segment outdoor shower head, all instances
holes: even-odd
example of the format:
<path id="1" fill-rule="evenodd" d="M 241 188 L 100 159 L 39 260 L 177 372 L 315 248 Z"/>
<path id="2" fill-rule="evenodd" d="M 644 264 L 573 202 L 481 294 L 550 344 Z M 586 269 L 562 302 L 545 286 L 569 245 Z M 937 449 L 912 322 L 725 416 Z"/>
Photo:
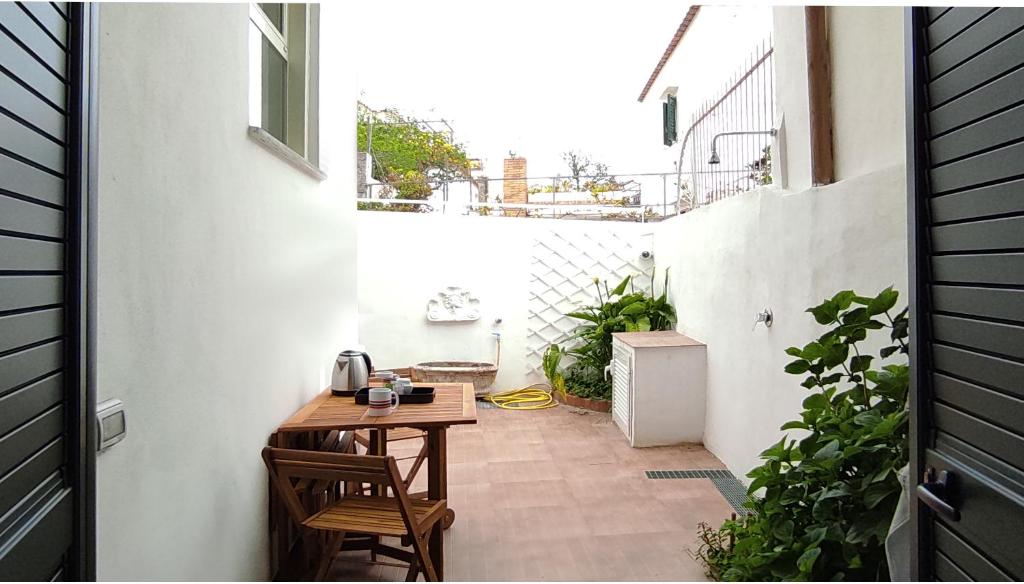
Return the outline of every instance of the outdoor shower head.
<path id="1" fill-rule="evenodd" d="M 708 161 L 708 165 L 715 165 L 720 164 L 720 158 L 717 152 L 716 143 L 718 139 L 723 136 L 748 135 L 768 135 L 774 137 L 779 133 L 775 128 L 768 130 L 742 131 L 722 132 L 717 134 L 712 138 L 711 147 L 711 155 Z"/>

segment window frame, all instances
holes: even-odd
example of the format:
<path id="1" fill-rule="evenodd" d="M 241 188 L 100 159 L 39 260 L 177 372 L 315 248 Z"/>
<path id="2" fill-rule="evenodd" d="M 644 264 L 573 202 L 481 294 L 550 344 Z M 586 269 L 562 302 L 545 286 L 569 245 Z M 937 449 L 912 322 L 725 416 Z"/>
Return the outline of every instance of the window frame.
<path id="1" fill-rule="evenodd" d="M 289 24 L 288 19 L 288 4 L 282 2 L 282 22 L 283 30 L 278 30 L 274 24 L 258 3 L 250 3 L 249 8 L 249 19 L 278 52 L 287 63 L 288 61 L 288 44 L 287 33 Z"/>
<path id="2" fill-rule="evenodd" d="M 278 28 L 258 3 L 249 3 L 249 113 L 250 135 L 258 142 L 294 165 L 298 159 L 302 169 L 321 179 L 324 173 L 319 169 L 319 63 L 319 6 L 312 4 L 279 3 L 282 8 L 282 30 Z M 284 121 L 282 138 L 272 134 L 264 125 L 264 113 L 268 105 L 265 99 L 264 53 L 266 44 L 271 45 L 284 61 L 284 102 L 282 106 Z"/>

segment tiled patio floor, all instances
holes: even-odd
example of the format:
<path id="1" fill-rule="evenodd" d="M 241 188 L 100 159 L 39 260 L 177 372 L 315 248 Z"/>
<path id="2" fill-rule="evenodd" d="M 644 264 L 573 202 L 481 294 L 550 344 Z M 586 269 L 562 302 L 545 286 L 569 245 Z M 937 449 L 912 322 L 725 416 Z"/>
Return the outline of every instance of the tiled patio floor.
<path id="1" fill-rule="evenodd" d="M 456 523 L 445 533 L 446 579 L 451 581 L 552 580 L 704 580 L 702 570 L 686 553 L 694 545 L 697 522 L 706 521 L 717 525 L 733 511 L 709 479 L 655 480 L 645 478 L 643 471 L 724 468 L 718 459 L 698 445 L 633 450 L 607 414 L 589 413 L 582 416 L 563 406 L 550 410 L 518 412 L 480 408 L 478 425 L 454 427 L 448 433 L 449 506 L 456 511 Z M 404 581 L 405 568 L 367 564 L 368 552 L 347 552 L 335 562 L 330 579 L 345 580 Z M 414 444 L 392 445 L 391 453 L 401 457 Z M 425 471 L 416 479 L 423 482 Z"/>

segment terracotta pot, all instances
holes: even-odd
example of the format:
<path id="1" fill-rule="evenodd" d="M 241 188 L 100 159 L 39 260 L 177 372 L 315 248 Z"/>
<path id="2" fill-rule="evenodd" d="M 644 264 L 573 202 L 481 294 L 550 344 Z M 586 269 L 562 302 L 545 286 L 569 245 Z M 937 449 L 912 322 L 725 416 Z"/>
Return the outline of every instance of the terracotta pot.
<path id="1" fill-rule="evenodd" d="M 576 396 L 567 392 L 564 398 L 558 392 L 554 392 L 555 398 L 566 405 L 580 408 L 603 413 L 609 413 L 611 410 L 611 400 L 597 400 Z"/>

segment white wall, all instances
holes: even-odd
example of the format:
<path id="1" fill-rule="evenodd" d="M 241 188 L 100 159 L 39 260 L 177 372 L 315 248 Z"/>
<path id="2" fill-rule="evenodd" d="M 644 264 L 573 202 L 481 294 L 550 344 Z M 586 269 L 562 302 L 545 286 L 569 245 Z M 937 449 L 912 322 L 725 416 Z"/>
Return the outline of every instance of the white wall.
<path id="1" fill-rule="evenodd" d="M 723 200 L 660 224 L 654 238 L 660 270 L 668 261 L 674 275 L 671 296 L 679 313 L 678 329 L 708 345 L 708 393 L 705 444 L 740 477 L 758 462 L 758 453 L 780 438 L 779 425 L 796 416 L 807 393 L 799 384 L 801 379 L 784 373 L 786 347 L 805 344 L 820 335 L 820 328 L 803 310 L 846 288 L 868 295 L 894 284 L 905 296 L 907 275 L 906 197 L 902 79 L 902 14 L 899 8 L 829 8 L 833 53 L 835 149 L 839 182 L 823 188 L 810 188 L 804 8 L 778 7 L 774 9 L 777 108 L 784 121 L 783 147 L 786 183 Z M 772 328 L 751 330 L 757 312 L 770 307 L 776 320 Z"/>
<path id="2" fill-rule="evenodd" d="M 849 7 L 831 6 L 827 13 L 831 58 L 833 125 L 833 148 L 836 180 L 851 178 L 902 162 L 905 155 L 903 7 Z M 810 187 L 810 140 L 809 135 L 805 19 L 803 6 L 774 7 L 777 117 L 781 118 L 781 132 L 777 145 L 777 169 L 780 186 L 795 191 Z"/>
<path id="3" fill-rule="evenodd" d="M 267 478 L 259 453 L 275 426 L 323 387 L 335 354 L 356 340 L 354 188 L 354 84 L 347 78 L 352 56 L 342 45 L 348 20 L 340 3 L 322 6 L 322 160 L 329 177 L 323 184 L 281 160 L 247 137 L 248 5 L 176 4 L 104 4 L 100 9 L 100 163 L 98 225 L 98 380 L 100 399 L 118 397 L 126 403 L 128 438 L 98 458 L 98 577 L 102 580 L 262 580 L 267 578 Z"/>
<path id="4" fill-rule="evenodd" d="M 905 155 L 905 94 L 904 77 L 903 6 L 874 8 L 833 6 L 828 9 L 828 15 L 833 74 L 834 155 L 837 181 L 849 178 L 902 161 Z"/>
<path id="5" fill-rule="evenodd" d="M 650 242 L 651 224 L 469 216 L 363 211 L 358 214 L 359 252 L 359 338 L 378 367 L 401 367 L 432 360 L 465 360 L 495 362 L 494 331 L 502 334 L 501 365 L 493 390 L 515 389 L 544 378 L 528 374 L 528 348 L 531 325 L 531 309 L 541 311 L 530 299 L 534 240 L 556 230 L 565 237 L 586 232 L 600 240 L 603 234 L 637 242 L 637 247 Z M 426 321 L 426 303 L 447 286 L 464 286 L 480 299 L 480 320 L 448 323 Z M 567 266 L 567 279 L 610 278 L 607 268 L 619 267 L 622 262 L 605 260 L 603 265 L 583 260 L 586 272 L 576 265 Z M 578 293 L 577 283 L 562 287 L 567 295 L 581 304 L 592 299 L 590 294 Z M 593 253 L 605 259 L 604 251 L 595 243 Z M 502 319 L 500 326 L 493 323 L 497 317 Z"/>
<path id="6" fill-rule="evenodd" d="M 799 385 L 803 378 L 785 374 L 782 368 L 793 359 L 784 353 L 787 347 L 806 344 L 824 332 L 804 310 L 841 290 L 851 288 L 862 294 L 874 294 L 890 284 L 905 292 L 907 267 L 905 177 L 902 165 L 832 185 L 787 195 L 776 189 L 762 189 L 726 199 L 664 222 L 655 233 L 655 250 L 661 270 L 668 261 L 673 275 L 670 297 L 679 314 L 678 331 L 706 343 L 708 348 L 707 403 L 704 444 L 739 477 L 758 463 L 758 453 L 779 440 L 779 425 L 796 417 L 808 392 Z M 768 307 L 776 319 L 770 330 L 761 325 L 752 331 L 756 314 Z"/>
<path id="7" fill-rule="evenodd" d="M 779 131 L 774 150 L 773 173 L 779 186 L 793 190 L 802 190 L 811 187 L 809 103 L 807 77 L 805 11 L 803 6 L 782 6 L 773 8 L 776 121 Z"/>

